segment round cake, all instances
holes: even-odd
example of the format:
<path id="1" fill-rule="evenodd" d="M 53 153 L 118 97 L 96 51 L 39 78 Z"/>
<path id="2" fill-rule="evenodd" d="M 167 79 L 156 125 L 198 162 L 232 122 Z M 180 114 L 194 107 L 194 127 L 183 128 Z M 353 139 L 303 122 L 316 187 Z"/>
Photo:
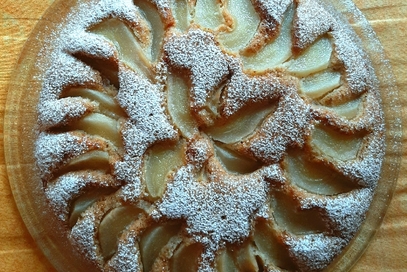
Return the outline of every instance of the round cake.
<path id="1" fill-rule="evenodd" d="M 320 0 L 137 0 L 88 0 L 69 4 L 65 15 L 47 34 L 47 39 L 40 47 L 35 78 L 41 85 L 36 106 L 33 147 L 34 170 L 44 196 L 44 211 L 65 242 L 76 257 L 93 269 L 103 271 L 318 271 L 333 267 L 358 232 L 366 217 L 381 176 L 386 146 L 386 129 L 378 78 L 373 65 L 356 32 L 330 4 Z"/>

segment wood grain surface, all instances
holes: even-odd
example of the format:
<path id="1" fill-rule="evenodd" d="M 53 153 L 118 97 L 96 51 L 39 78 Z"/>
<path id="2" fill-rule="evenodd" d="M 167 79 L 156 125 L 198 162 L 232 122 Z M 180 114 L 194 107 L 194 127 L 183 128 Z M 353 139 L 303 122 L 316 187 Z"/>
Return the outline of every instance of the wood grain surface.
<path id="1" fill-rule="evenodd" d="M 353 269 L 353 271 L 407 271 L 407 154 L 406 150 L 407 104 L 407 2 L 403 0 L 355 0 L 355 2 L 369 20 L 383 45 L 386 54 L 393 68 L 399 91 L 402 106 L 404 131 L 402 163 L 395 194 L 384 219 L 383 223 L 365 253 Z M 26 39 L 47 8 L 54 0 L 0 0 L 0 141 L 0 271 L 53 271 L 52 267 L 37 247 L 27 230 L 20 216 L 14 201 L 8 181 L 4 159 L 3 136 L 3 119 L 7 93 L 7 86 L 12 80 L 11 75 Z"/>

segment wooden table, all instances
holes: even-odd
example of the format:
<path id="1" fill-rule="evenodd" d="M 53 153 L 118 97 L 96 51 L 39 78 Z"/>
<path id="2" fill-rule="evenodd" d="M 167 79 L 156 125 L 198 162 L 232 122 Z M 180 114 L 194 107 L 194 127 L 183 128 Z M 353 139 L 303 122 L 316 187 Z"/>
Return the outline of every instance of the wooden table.
<path id="1" fill-rule="evenodd" d="M 361 259 L 354 268 L 354 271 L 405 271 L 407 267 L 407 156 L 406 148 L 407 121 L 407 3 L 403 0 L 355 0 L 356 4 L 364 13 L 376 31 L 383 45 L 386 54 L 392 65 L 400 94 L 400 99 L 403 106 L 404 122 L 403 154 L 400 174 L 394 197 L 384 220 L 374 239 Z M 52 267 L 37 247 L 23 223 L 16 206 L 8 182 L 4 158 L 3 145 L 3 119 L 7 93 L 7 88 L 13 70 L 25 41 L 41 16 L 53 0 L 0 0 L 0 128 L 0 267 L 0 271 L 53 271 Z"/>

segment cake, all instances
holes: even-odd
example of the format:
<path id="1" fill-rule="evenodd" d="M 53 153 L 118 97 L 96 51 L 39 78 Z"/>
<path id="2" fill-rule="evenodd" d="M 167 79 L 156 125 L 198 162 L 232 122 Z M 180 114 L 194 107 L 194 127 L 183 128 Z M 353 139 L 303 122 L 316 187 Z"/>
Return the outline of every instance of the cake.
<path id="1" fill-rule="evenodd" d="M 364 221 L 380 177 L 385 149 L 385 127 L 378 82 L 371 62 L 355 32 L 329 4 L 316 0 L 236 0 L 222 1 L 202 0 L 192 1 L 144 0 L 136 1 L 90 0 L 77 2 L 53 32 L 41 51 L 38 64 L 42 86 L 37 107 L 38 113 L 34 156 L 50 215 L 57 218 L 70 244 L 87 262 L 103 271 L 321 271 L 333 263 L 352 240 Z"/>

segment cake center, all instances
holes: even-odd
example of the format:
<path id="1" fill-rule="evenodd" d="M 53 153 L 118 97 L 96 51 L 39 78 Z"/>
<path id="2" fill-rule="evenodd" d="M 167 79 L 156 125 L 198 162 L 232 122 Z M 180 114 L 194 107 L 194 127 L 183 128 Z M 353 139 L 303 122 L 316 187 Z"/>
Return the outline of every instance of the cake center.
<path id="1" fill-rule="evenodd" d="M 169 67 L 169 79 L 167 99 L 170 116 L 186 141 L 185 155 L 186 163 L 174 171 L 166 182 L 161 198 L 157 205 L 160 214 L 173 219 L 184 219 L 188 226 L 187 231 L 195 240 L 204 244 L 209 250 L 216 251 L 221 243 L 242 241 L 249 236 L 253 220 L 266 208 L 271 184 L 283 184 L 283 179 L 279 164 L 288 146 L 301 145 L 305 134 L 309 129 L 311 117 L 310 111 L 298 94 L 295 79 L 268 72 L 258 75 L 249 75 L 244 72 L 241 63 L 236 57 L 224 53 L 212 34 L 196 28 L 191 28 L 187 33 L 170 37 L 164 44 L 165 59 Z"/>

